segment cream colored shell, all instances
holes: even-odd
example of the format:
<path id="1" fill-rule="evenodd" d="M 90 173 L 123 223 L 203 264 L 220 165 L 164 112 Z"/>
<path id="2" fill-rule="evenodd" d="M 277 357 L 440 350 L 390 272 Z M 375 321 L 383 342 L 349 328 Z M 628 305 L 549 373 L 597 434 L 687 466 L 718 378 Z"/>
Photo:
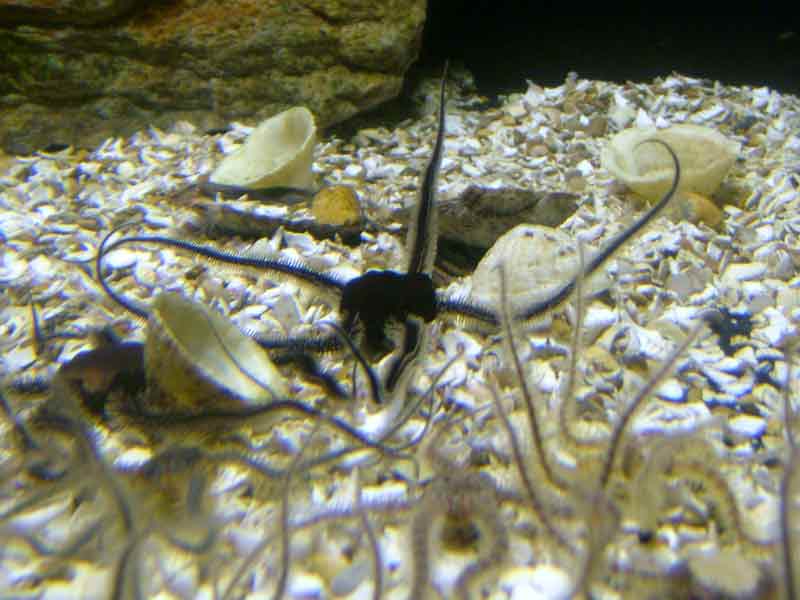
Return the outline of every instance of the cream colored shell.
<path id="1" fill-rule="evenodd" d="M 312 113 L 306 107 L 294 107 L 278 114 L 264 121 L 255 128 L 240 149 L 227 156 L 210 176 L 211 183 L 244 187 L 255 189 L 281 186 L 301 188 L 311 188 L 313 183 L 313 177 L 311 169 L 316 138 L 316 127 Z"/>
<path id="2" fill-rule="evenodd" d="M 258 405 L 287 395 L 288 390 L 285 381 L 262 348 L 252 339 L 241 332 L 234 324 L 221 314 L 175 293 L 161 293 L 152 303 L 145 345 L 145 366 L 149 388 L 148 407 L 152 412 L 193 414 L 209 410 Z"/>
<path id="3" fill-rule="evenodd" d="M 500 306 L 500 283 L 498 265 L 504 265 L 509 302 L 512 312 L 517 312 L 535 302 L 545 299 L 576 274 L 579 262 L 578 248 L 574 238 L 559 230 L 544 226 L 521 224 L 502 235 L 480 261 L 472 276 L 472 289 L 471 296 L 474 301 L 499 310 Z M 596 274 L 586 284 L 585 293 L 596 292 L 604 286 L 602 275 Z M 585 247 L 585 259 L 589 260 L 592 250 Z"/>
<path id="4" fill-rule="evenodd" d="M 654 139 L 663 141 L 671 147 L 680 161 L 681 175 L 679 191 L 696 192 L 709 196 L 717 189 L 734 162 L 739 152 L 739 144 L 728 139 L 714 129 L 690 124 L 682 124 L 663 129 L 649 128 L 633 128 L 623 131 L 612 138 L 601 154 L 601 162 L 604 168 L 634 191 L 652 202 L 657 201 L 670 187 L 674 173 L 672 159 L 662 145 L 642 142 Z"/>

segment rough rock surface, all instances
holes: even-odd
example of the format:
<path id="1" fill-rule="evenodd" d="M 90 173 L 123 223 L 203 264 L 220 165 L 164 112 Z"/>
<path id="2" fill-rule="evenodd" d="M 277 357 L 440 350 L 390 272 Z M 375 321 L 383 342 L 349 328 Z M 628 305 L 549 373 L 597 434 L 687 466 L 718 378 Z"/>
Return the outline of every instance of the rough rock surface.
<path id="1" fill-rule="evenodd" d="M 150 2 L 143 0 L 0 0 L 0 108 L 0 146 L 13 153 L 25 153 L 57 142 L 92 147 L 111 135 L 127 135 L 148 125 L 166 127 L 177 119 L 188 119 L 202 128 L 220 127 L 232 120 L 254 123 L 298 103 L 310 107 L 323 127 L 340 121 L 398 95 L 405 71 L 418 53 L 425 16 L 425 0 L 177 0 Z"/>

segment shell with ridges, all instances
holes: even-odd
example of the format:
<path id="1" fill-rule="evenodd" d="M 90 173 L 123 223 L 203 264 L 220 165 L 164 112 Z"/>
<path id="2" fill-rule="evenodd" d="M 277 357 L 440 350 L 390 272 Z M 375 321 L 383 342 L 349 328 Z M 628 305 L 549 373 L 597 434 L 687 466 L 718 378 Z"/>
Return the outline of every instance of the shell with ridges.
<path id="1" fill-rule="evenodd" d="M 284 187 L 303 188 L 312 188 L 313 178 L 311 170 L 314 148 L 316 144 L 316 127 L 312 113 L 306 107 L 294 107 L 265 120 L 254 129 L 242 147 L 224 159 L 210 177 L 210 183 L 215 184 L 256 188 Z"/>
<path id="2" fill-rule="evenodd" d="M 659 140 L 669 145 L 678 157 L 681 167 L 680 191 L 691 191 L 710 196 L 722 181 L 738 155 L 739 144 L 728 139 L 714 129 L 697 125 L 683 124 L 664 129 L 648 128 L 630 128 L 614 136 L 601 154 L 601 162 L 608 171 L 634 191 L 650 201 L 657 201 L 671 186 L 673 175 L 673 163 L 667 151 L 658 144 L 644 143 L 649 140 Z"/>
<path id="3" fill-rule="evenodd" d="M 577 244 L 573 238 L 561 230 L 537 225 L 521 224 L 502 235 L 480 261 L 472 276 L 472 299 L 480 304 L 499 307 L 499 275 L 496 267 L 503 263 L 506 274 L 510 308 L 518 310 L 549 295 L 577 271 L 579 258 Z M 602 276 L 595 274 L 586 283 L 586 293 L 596 293 L 606 285 Z M 592 250 L 588 247 L 585 251 L 588 259 Z"/>
<path id="4" fill-rule="evenodd" d="M 158 413 L 194 414 L 215 409 L 228 409 L 237 405 L 254 406 L 287 395 L 288 390 L 285 382 L 263 349 L 224 316 L 202 305 L 175 293 L 161 293 L 152 303 L 145 346 L 145 366 L 150 391 L 147 401 L 149 410 Z"/>

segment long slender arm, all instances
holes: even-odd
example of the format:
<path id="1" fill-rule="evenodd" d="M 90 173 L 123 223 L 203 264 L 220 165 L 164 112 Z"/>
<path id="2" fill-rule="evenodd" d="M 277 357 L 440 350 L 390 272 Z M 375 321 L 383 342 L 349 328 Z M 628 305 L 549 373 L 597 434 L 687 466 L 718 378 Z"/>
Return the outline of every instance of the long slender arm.
<path id="1" fill-rule="evenodd" d="M 594 273 L 625 244 L 633 238 L 665 208 L 674 195 L 680 182 L 680 164 L 677 156 L 670 146 L 662 141 L 653 139 L 642 143 L 657 143 L 663 146 L 671 156 L 674 164 L 674 175 L 671 187 L 657 203 L 644 214 L 635 221 L 633 225 L 617 236 L 600 252 L 587 263 L 583 273 L 575 276 L 548 298 L 535 303 L 513 316 L 516 320 L 528 320 L 541 315 L 553 309 L 568 299 L 575 288 L 578 276 L 585 280 Z"/>
<path id="2" fill-rule="evenodd" d="M 431 275 L 436 254 L 437 238 L 437 223 L 435 201 L 437 180 L 443 154 L 445 127 L 445 95 L 447 72 L 448 67 L 446 62 L 440 85 L 440 102 L 438 115 L 437 134 L 432 155 L 425 170 L 421 184 L 419 197 L 408 232 L 407 240 L 408 260 L 407 273 L 426 273 Z"/>

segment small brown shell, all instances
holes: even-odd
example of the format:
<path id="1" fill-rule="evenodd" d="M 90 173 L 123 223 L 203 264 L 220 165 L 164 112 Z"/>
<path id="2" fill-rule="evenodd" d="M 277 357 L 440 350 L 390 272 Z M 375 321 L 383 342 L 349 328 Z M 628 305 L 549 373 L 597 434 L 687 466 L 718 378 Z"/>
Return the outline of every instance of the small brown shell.
<path id="1" fill-rule="evenodd" d="M 723 213 L 712 200 L 704 195 L 693 192 L 684 192 L 677 195 L 677 196 L 668 208 L 668 214 L 677 220 L 687 220 L 692 223 L 697 224 L 703 223 L 709 227 L 716 229 L 722 224 L 723 218 Z"/>
<path id="2" fill-rule="evenodd" d="M 324 225 L 339 226 L 352 225 L 358 223 L 361 219 L 361 211 L 357 195 L 354 189 L 348 186 L 330 186 L 322 189 L 317 193 L 312 202 L 311 211 L 317 222 Z"/>

